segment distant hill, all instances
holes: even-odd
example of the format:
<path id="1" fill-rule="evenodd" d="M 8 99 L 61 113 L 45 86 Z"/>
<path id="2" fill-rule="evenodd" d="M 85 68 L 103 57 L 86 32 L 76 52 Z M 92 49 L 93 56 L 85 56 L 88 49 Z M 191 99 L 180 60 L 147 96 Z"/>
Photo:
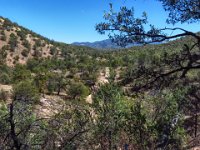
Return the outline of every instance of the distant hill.
<path id="1" fill-rule="evenodd" d="M 75 42 L 71 44 L 67 44 L 51 40 L 28 29 L 25 28 L 5 18 L 0 16 L 0 63 L 5 63 L 9 66 L 14 66 L 19 63 L 20 64 L 26 64 L 28 60 L 34 58 L 39 59 L 52 58 L 52 57 L 61 59 L 66 55 L 70 58 L 74 59 L 74 57 L 82 57 L 82 54 L 91 53 L 95 53 L 100 52 L 96 49 L 112 50 L 120 49 L 122 48 L 118 46 L 109 39 L 101 41 L 91 42 Z M 182 46 L 182 43 L 188 42 L 193 40 L 188 37 L 187 38 L 183 38 L 168 42 L 167 45 L 173 45 L 176 49 Z M 139 49 L 140 45 L 136 44 L 127 46 L 129 50 L 135 50 Z M 167 46 L 160 43 L 153 44 L 159 46 L 159 49 L 164 49 L 162 48 Z M 151 49 L 150 44 L 145 47 L 147 49 Z M 124 50 L 126 54 L 126 52 L 128 51 Z"/>
<path id="2" fill-rule="evenodd" d="M 93 42 L 76 42 L 72 43 L 72 45 L 83 46 L 85 46 L 97 49 L 116 49 L 123 48 L 114 43 L 109 39 L 107 39 L 105 40 Z"/>
<path id="3" fill-rule="evenodd" d="M 124 47 L 121 47 L 117 45 L 118 44 L 112 42 L 110 39 L 106 39 L 106 40 L 91 42 L 75 42 L 71 44 L 73 45 L 80 46 L 84 46 L 96 49 L 102 49 L 106 50 L 113 49 L 124 49 Z M 138 44 L 134 43 L 136 44 L 130 44 L 125 47 L 128 48 L 135 46 L 140 46 L 143 44 Z M 156 42 L 152 44 L 155 45 L 161 44 L 163 43 Z"/>
<path id="4" fill-rule="evenodd" d="M 0 16 L 0 61 L 5 63 L 9 66 L 13 66 L 18 63 L 22 64 L 26 64 L 29 59 L 36 58 L 50 58 L 54 57 L 61 58 L 66 53 L 71 56 L 75 55 L 79 55 L 81 51 L 85 51 L 89 52 L 94 50 L 93 49 L 88 47 L 78 46 L 63 43 L 54 41 L 47 38 L 32 31 L 21 26 L 16 23 L 13 22 L 6 18 Z"/>

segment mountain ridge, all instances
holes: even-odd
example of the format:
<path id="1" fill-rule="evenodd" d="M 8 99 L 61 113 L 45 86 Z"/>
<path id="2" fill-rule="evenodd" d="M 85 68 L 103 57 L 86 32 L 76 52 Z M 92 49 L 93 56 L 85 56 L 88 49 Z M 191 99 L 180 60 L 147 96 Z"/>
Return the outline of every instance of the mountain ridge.
<path id="1" fill-rule="evenodd" d="M 80 46 L 85 46 L 97 49 L 118 49 L 123 48 L 119 46 L 115 43 L 113 43 L 110 39 L 106 39 L 104 40 L 92 42 L 74 42 L 70 44 Z"/>

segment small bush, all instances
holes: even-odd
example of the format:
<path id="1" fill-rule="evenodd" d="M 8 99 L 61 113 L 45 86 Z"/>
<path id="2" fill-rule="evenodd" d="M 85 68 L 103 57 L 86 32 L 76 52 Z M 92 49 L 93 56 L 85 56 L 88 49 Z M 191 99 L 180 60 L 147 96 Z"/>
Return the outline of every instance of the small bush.
<path id="1" fill-rule="evenodd" d="M 13 51 L 14 51 L 17 46 L 18 43 L 16 35 L 13 33 L 11 33 L 10 36 L 9 42 L 10 46 L 10 50 Z"/>
<path id="2" fill-rule="evenodd" d="M 27 57 L 29 53 L 29 50 L 25 49 L 21 52 L 22 56 Z"/>
<path id="3" fill-rule="evenodd" d="M 89 95 L 90 92 L 88 87 L 83 84 L 84 83 L 78 82 L 77 83 L 73 83 L 70 85 L 69 92 L 70 96 L 74 99 L 79 99 L 84 98 L 88 95 Z"/>
<path id="4" fill-rule="evenodd" d="M 51 47 L 50 49 L 50 53 L 51 55 L 55 55 L 57 51 L 58 50 L 54 47 Z"/>
<path id="5" fill-rule="evenodd" d="M 6 41 L 6 36 L 4 35 L 2 35 L 1 38 L 2 41 Z"/>
<path id="6" fill-rule="evenodd" d="M 24 80 L 26 81 L 22 81 L 18 83 L 15 85 L 14 86 L 14 95 L 16 99 L 16 100 L 21 101 L 25 101 L 23 102 L 35 104 L 39 102 L 39 92 L 37 88 L 36 88 L 32 82 L 28 81 Z"/>
<path id="7" fill-rule="evenodd" d="M 19 60 L 19 56 L 18 55 L 14 57 L 14 60 L 17 61 Z"/>
<path id="8" fill-rule="evenodd" d="M 11 83 L 11 77 L 6 73 L 1 73 L 0 76 L 0 83 L 3 84 L 7 84 Z"/>
<path id="9" fill-rule="evenodd" d="M 23 40 L 22 45 L 28 49 L 32 48 L 31 47 L 30 43 L 26 40 Z"/>
<path id="10" fill-rule="evenodd" d="M 3 90 L 1 90 L 0 93 L 0 102 L 1 100 L 6 101 L 8 98 L 8 92 L 7 92 Z"/>

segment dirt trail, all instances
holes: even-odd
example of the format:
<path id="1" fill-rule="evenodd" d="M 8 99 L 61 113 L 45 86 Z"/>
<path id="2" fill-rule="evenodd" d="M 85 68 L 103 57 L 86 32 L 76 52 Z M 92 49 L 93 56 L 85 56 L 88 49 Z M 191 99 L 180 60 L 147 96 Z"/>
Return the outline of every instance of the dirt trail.
<path id="1" fill-rule="evenodd" d="M 98 85 L 102 85 L 108 83 L 109 83 L 108 77 L 109 79 L 110 75 L 110 71 L 109 67 L 105 67 L 105 69 L 101 70 L 100 71 L 98 79 L 97 77 L 97 82 L 95 84 L 96 87 L 100 86 Z M 92 104 L 93 102 L 92 98 L 92 94 L 91 94 L 87 96 L 85 100 L 86 100 L 87 103 Z"/>
<path id="2" fill-rule="evenodd" d="M 36 114 L 40 117 L 48 118 L 49 116 L 49 118 L 54 115 L 58 113 L 63 110 L 65 106 L 65 102 L 58 96 L 53 96 L 45 95 L 45 97 L 42 97 L 40 100 L 40 104 L 36 106 Z"/>
<path id="3" fill-rule="evenodd" d="M 4 85 L 0 84 L 0 92 L 2 90 L 7 92 L 11 92 L 12 90 L 12 86 L 10 85 Z"/>
<path id="4" fill-rule="evenodd" d="M 109 82 L 108 79 L 110 75 L 110 71 L 109 67 L 105 67 L 105 69 L 100 71 L 100 74 L 97 80 L 97 84 L 104 84 Z"/>

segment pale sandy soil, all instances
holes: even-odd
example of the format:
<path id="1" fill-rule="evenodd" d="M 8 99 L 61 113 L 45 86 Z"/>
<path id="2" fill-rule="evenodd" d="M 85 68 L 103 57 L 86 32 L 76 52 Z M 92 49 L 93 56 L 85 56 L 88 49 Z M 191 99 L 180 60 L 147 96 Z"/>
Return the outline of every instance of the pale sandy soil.
<path id="1" fill-rule="evenodd" d="M 53 96 L 45 95 L 45 97 L 42 97 L 40 100 L 40 104 L 36 106 L 36 110 L 35 111 L 38 116 L 44 118 L 49 118 L 54 115 L 60 112 L 62 112 L 63 109 L 64 111 L 65 105 L 64 99 L 63 101 L 59 96 Z"/>
<path id="2" fill-rule="evenodd" d="M 195 147 L 190 150 L 200 150 L 200 146 L 196 147 Z"/>
<path id="3" fill-rule="evenodd" d="M 0 23 L 4 23 L 4 19 L 0 18 Z"/>
<path id="4" fill-rule="evenodd" d="M 0 84 L 0 92 L 2 90 L 7 92 L 11 92 L 12 90 L 12 86 L 10 85 L 4 85 Z"/>
<path id="5" fill-rule="evenodd" d="M 110 72 L 109 67 L 106 67 L 105 70 L 100 70 L 100 74 L 97 80 L 97 84 L 104 84 L 109 82 L 108 79 L 110 75 Z"/>
<path id="6" fill-rule="evenodd" d="M 97 80 L 96 86 L 99 87 L 97 86 L 102 85 L 108 83 L 109 83 L 108 79 L 110 75 L 110 71 L 109 67 L 107 67 L 103 70 L 100 70 L 99 76 Z M 86 100 L 87 103 L 92 104 L 93 102 L 92 98 L 92 94 L 91 94 L 87 96 L 85 100 Z"/>
<path id="7" fill-rule="evenodd" d="M 45 97 L 41 97 L 40 99 L 40 103 L 37 105 L 36 106 L 35 113 L 39 116 L 43 118 L 49 118 L 54 115 L 60 112 L 65 108 L 65 104 L 64 100 L 59 97 L 60 96 L 54 95 L 56 96 L 52 95 L 45 95 Z M 12 90 L 12 86 L 10 85 L 4 85 L 0 84 L 0 92 L 1 90 L 7 92 L 8 92 L 9 96 L 11 94 Z M 11 99 L 10 98 L 6 101 L 6 105 L 7 104 L 11 103 Z"/>
<path id="8" fill-rule="evenodd" d="M 86 98 L 86 102 L 90 104 L 94 103 L 93 102 L 92 98 L 92 94 L 88 95 Z"/>

